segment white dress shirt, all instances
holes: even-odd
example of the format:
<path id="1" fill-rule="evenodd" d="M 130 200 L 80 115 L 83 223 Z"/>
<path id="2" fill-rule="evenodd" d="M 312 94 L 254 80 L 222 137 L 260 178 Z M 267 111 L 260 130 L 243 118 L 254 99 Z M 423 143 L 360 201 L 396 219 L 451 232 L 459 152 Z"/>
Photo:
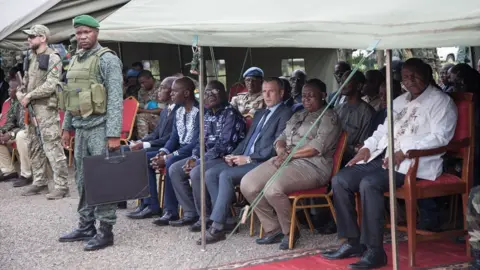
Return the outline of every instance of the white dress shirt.
<path id="1" fill-rule="evenodd" d="M 408 92 L 400 96 L 393 101 L 393 109 L 395 152 L 401 150 L 404 154 L 409 150 L 422 150 L 435 148 L 447 145 L 453 137 L 457 121 L 457 109 L 452 99 L 446 94 L 434 87 L 430 85 L 422 94 L 412 101 L 411 96 Z M 417 178 L 433 181 L 441 175 L 443 161 L 440 155 L 419 158 Z M 374 152 L 377 156 L 388 146 L 388 128 L 386 119 L 383 125 L 380 125 L 370 138 L 364 142 L 364 148 L 368 148 L 373 156 L 369 159 L 374 159 Z M 398 173 L 406 174 L 412 162 L 410 159 L 405 159 L 396 170 Z"/>

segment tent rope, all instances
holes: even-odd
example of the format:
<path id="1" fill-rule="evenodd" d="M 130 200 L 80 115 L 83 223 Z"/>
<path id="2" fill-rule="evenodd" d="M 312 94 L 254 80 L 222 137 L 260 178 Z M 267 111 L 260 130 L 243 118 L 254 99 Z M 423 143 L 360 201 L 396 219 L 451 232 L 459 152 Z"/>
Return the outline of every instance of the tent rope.
<path id="1" fill-rule="evenodd" d="M 215 79 L 218 80 L 218 68 L 214 53 L 214 51 L 213 47 L 210 47 L 210 53 L 213 66 L 214 74 L 215 72 Z"/>

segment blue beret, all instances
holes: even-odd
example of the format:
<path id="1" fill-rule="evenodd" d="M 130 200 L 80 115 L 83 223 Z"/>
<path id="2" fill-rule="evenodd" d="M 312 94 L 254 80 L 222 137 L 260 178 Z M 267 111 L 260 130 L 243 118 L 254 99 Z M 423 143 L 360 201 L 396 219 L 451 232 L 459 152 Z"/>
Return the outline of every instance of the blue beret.
<path id="1" fill-rule="evenodd" d="M 251 67 L 245 71 L 243 75 L 244 78 L 249 77 L 264 77 L 264 73 L 263 70 L 257 67 Z"/>
<path id="2" fill-rule="evenodd" d="M 137 77 L 139 75 L 140 71 L 133 69 L 129 69 L 127 72 L 126 78 L 127 76 L 127 78 L 132 77 Z"/>

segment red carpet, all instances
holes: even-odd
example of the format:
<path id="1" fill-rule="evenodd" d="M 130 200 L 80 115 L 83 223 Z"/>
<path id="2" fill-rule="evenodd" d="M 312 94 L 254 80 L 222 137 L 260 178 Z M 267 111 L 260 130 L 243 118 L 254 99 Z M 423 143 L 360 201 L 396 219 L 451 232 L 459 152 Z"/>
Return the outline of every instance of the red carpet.
<path id="1" fill-rule="evenodd" d="M 469 261 L 470 260 L 466 255 L 465 244 L 456 244 L 451 241 L 432 241 L 430 242 L 421 242 L 417 244 L 416 263 L 418 268 L 431 268 L 445 266 Z M 241 269 L 256 270 L 282 270 L 287 269 L 291 270 L 298 269 L 323 269 L 328 270 L 347 269 L 347 265 L 351 263 L 356 262 L 358 258 L 349 259 L 338 261 L 333 261 L 325 260 L 316 254 L 307 256 L 295 258 L 288 260 L 282 260 L 279 258 L 275 261 L 268 263 L 253 265 Z M 399 245 L 399 259 L 400 265 L 399 269 L 411 269 L 408 265 L 407 243 L 402 241 Z M 389 258 L 389 265 L 381 269 L 392 269 L 391 262 L 391 244 L 385 244 L 385 248 Z M 462 269 L 457 266 L 455 269 Z"/>

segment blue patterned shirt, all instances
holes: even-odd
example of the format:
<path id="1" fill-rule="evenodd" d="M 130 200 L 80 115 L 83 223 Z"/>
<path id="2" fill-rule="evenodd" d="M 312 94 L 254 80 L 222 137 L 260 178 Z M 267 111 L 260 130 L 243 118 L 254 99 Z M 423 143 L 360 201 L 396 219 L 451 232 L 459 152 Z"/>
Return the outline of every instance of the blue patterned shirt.
<path id="1" fill-rule="evenodd" d="M 219 109 L 214 112 L 213 110 L 206 110 L 204 117 L 204 124 L 205 136 L 204 140 L 205 146 L 205 159 L 210 160 L 223 157 L 233 152 L 233 151 L 237 146 L 245 137 L 246 123 L 239 111 L 230 105 L 227 105 L 226 107 Z M 192 158 L 199 159 L 200 155 L 200 147 L 199 143 L 192 153 Z"/>

